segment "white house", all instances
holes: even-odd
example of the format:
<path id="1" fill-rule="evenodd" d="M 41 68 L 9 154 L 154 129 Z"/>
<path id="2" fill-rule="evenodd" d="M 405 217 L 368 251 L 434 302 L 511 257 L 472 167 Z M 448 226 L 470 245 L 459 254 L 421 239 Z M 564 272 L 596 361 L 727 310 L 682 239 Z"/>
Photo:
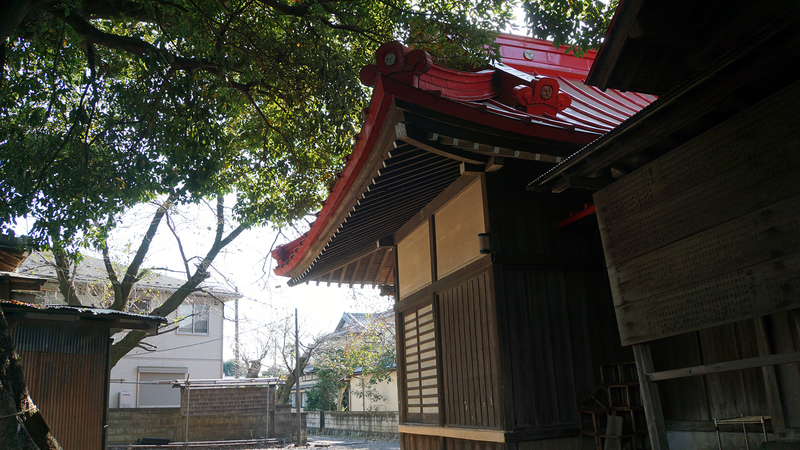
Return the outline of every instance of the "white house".
<path id="1" fill-rule="evenodd" d="M 113 367 L 110 374 L 109 407 L 121 407 L 174 407 L 180 405 L 180 391 L 167 384 L 153 384 L 149 382 L 183 379 L 221 379 L 223 375 L 223 324 L 225 303 L 242 295 L 217 288 L 201 285 L 203 290 L 190 295 L 178 309 L 167 318 L 172 320 L 159 335 L 149 337 L 143 340 L 141 346 L 132 350 Z M 77 295 L 85 306 L 107 306 L 112 297 L 103 261 L 97 258 L 85 257 L 78 266 L 75 277 Z M 148 312 L 168 298 L 185 281 L 153 272 L 137 283 L 132 295 L 131 308 L 136 312 Z M 35 299 L 37 303 L 65 303 L 59 291 L 55 268 L 41 255 L 33 252 L 17 271 L 49 279 Z M 123 337 L 122 332 L 114 336 L 115 341 Z"/>

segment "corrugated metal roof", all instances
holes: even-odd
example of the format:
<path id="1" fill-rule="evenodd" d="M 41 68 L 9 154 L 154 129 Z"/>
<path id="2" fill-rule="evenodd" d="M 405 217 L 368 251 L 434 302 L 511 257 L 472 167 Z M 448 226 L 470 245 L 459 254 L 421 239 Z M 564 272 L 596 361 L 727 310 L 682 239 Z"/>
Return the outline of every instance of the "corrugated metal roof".
<path id="1" fill-rule="evenodd" d="M 32 304 L 11 300 L 0 300 L 0 306 L 4 309 L 38 312 L 48 314 L 72 315 L 84 318 L 97 318 L 110 320 L 127 319 L 131 319 L 161 323 L 168 323 L 167 319 L 162 317 L 156 316 L 138 314 L 120 311 L 106 309 L 65 305 L 42 305 Z"/>

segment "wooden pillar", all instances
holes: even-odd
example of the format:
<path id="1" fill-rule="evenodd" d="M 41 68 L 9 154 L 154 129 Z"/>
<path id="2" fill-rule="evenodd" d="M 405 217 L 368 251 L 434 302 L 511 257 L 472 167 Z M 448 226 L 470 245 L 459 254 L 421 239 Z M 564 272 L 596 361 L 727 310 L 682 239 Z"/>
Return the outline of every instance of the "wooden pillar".
<path id="1" fill-rule="evenodd" d="M 11 300 L 11 281 L 5 277 L 2 279 L 0 279 L 0 299 Z"/>
<path id="2" fill-rule="evenodd" d="M 780 392 L 774 365 L 762 366 L 762 371 L 765 385 L 765 389 L 771 416 L 771 422 L 774 429 L 778 429 L 785 428 L 785 423 Z M 755 319 L 756 336 L 757 340 L 759 356 L 767 356 L 772 355 L 767 337 L 765 318 L 762 316 Z"/>
<path id="3" fill-rule="evenodd" d="M 648 432 L 652 450 L 668 450 L 669 448 L 659 391 L 656 382 L 648 380 L 647 374 L 655 371 L 649 344 L 635 344 L 633 348 L 642 399 L 646 417 Z"/>

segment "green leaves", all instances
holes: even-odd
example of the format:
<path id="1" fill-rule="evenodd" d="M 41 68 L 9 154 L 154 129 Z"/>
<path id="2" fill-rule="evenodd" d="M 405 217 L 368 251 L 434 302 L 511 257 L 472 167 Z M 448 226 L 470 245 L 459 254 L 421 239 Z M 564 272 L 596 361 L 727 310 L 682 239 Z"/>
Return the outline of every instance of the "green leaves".
<path id="1" fill-rule="evenodd" d="M 5 177 L 0 182 L 0 221 L 6 226 L 20 216 L 31 215 L 37 220 L 34 241 L 47 246 L 70 246 L 90 235 L 93 225 L 105 222 L 128 207 L 161 194 L 174 194 L 177 203 L 192 202 L 235 190 L 239 199 L 233 210 L 242 223 L 288 224 L 317 208 L 354 145 L 352 137 L 360 125 L 361 111 L 370 94 L 358 81 L 359 68 L 373 61 L 377 46 L 394 38 L 429 51 L 443 63 L 480 68 L 491 55 L 492 31 L 507 22 L 509 11 L 500 1 L 352 1 L 308 0 L 295 2 L 201 1 L 183 2 L 113 0 L 102 2 L 41 3 L 20 23 L 6 45 L 5 78 L 0 89 L 0 165 Z"/>
<path id="2" fill-rule="evenodd" d="M 587 50 L 599 48 L 618 4 L 618 0 L 601 1 L 597 0 L 525 0 L 524 5 L 526 12 L 526 19 L 534 37 L 553 40 L 553 45 L 557 47 L 565 45 L 579 57 Z"/>

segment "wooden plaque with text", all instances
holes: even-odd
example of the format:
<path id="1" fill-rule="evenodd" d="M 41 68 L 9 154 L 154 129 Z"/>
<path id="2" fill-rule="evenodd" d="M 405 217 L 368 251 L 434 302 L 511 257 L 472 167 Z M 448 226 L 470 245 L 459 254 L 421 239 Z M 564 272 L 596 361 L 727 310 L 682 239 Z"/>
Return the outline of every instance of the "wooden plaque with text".
<path id="1" fill-rule="evenodd" d="M 795 83 L 746 111 L 735 116 L 595 194 L 595 202 L 622 343 L 628 345 L 800 307 L 800 107 L 800 83 Z"/>

